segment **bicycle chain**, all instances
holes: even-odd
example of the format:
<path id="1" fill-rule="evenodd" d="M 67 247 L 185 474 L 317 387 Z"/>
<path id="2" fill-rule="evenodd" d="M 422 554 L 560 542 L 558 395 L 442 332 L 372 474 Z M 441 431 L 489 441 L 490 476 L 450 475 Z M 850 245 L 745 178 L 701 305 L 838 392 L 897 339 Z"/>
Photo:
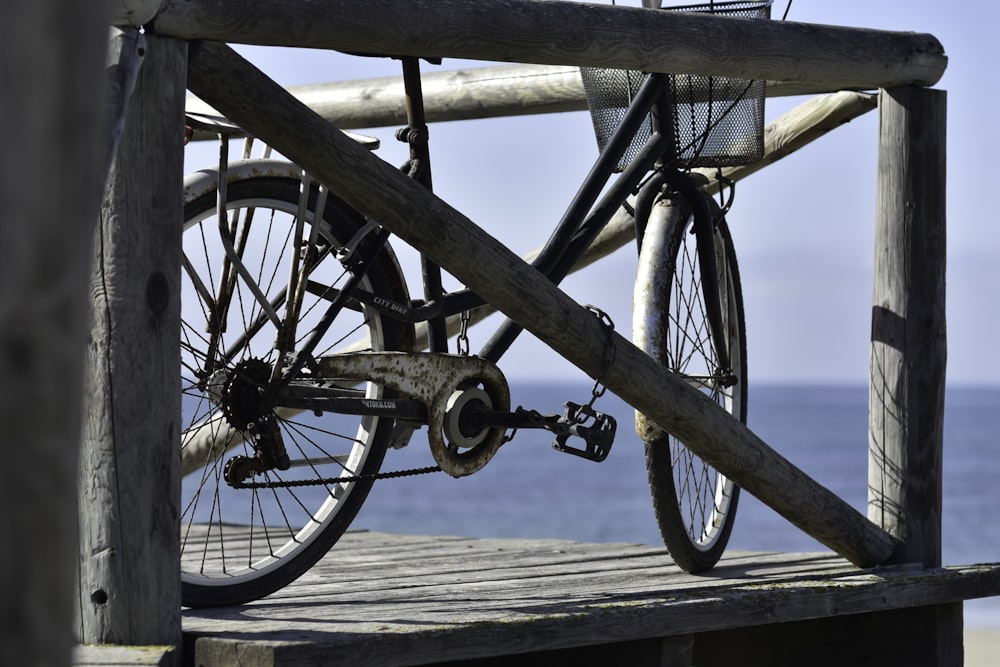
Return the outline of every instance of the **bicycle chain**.
<path id="1" fill-rule="evenodd" d="M 251 490 L 273 488 L 295 488 L 309 486 L 331 485 L 351 482 L 366 481 L 372 481 L 380 479 L 388 479 L 432 473 L 441 471 L 440 466 L 431 466 L 427 467 L 380 473 L 375 473 L 360 475 L 312 480 L 303 480 L 264 482 L 243 483 L 232 485 L 232 489 Z"/>

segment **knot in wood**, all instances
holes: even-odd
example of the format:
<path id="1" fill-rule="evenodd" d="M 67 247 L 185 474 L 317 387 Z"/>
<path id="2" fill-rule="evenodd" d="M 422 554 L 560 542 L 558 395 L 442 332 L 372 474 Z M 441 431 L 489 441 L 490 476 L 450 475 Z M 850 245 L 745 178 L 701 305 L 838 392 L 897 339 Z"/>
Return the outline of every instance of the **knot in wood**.
<path id="1" fill-rule="evenodd" d="M 147 280 L 146 287 L 146 298 L 147 306 L 154 316 L 159 316 L 165 311 L 169 303 L 170 297 L 170 288 L 166 277 L 162 271 L 154 271 Z"/>

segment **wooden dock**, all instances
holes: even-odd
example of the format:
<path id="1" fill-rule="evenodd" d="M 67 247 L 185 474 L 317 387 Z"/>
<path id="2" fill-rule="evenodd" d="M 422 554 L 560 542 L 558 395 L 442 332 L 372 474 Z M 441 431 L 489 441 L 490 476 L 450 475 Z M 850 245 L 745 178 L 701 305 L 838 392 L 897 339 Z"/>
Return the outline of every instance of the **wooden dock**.
<path id="1" fill-rule="evenodd" d="M 266 599 L 240 607 L 183 611 L 185 664 L 200 666 L 415 665 L 445 663 L 498 666 L 532 653 L 552 664 L 677 665 L 887 665 L 961 664 L 961 601 L 1000 594 L 1000 563 L 927 569 L 911 564 L 861 570 L 829 552 L 798 554 L 731 551 L 711 573 L 692 577 L 673 565 L 663 548 L 633 544 L 592 544 L 546 539 L 520 540 L 406 536 L 356 531 L 349 534 L 304 578 Z"/>

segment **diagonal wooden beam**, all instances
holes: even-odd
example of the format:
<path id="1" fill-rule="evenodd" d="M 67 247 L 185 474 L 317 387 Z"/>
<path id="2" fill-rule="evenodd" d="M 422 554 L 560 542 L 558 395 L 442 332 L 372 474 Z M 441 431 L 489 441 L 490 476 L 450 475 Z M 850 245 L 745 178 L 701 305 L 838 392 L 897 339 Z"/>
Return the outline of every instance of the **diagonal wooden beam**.
<path id="1" fill-rule="evenodd" d="M 816 539 L 859 566 L 872 566 L 887 560 L 897 542 L 844 501 L 779 455 L 745 426 L 616 333 L 610 331 L 593 315 L 508 249 L 452 207 L 346 137 L 225 45 L 200 41 L 190 46 L 189 88 L 241 126 L 280 151 L 336 191 L 346 203 L 379 222 L 440 265 L 591 377 L 598 377 L 613 392 L 685 442 L 690 449 Z M 613 346 L 614 363 L 607 367 L 608 347 Z"/>
<path id="2" fill-rule="evenodd" d="M 738 18 L 553 0 L 436 0 L 432 2 L 402 2 L 395 0 L 269 0 L 165 0 L 151 28 L 155 32 L 181 39 L 206 39 L 235 43 L 319 48 L 380 55 L 461 58 L 492 61 L 604 67 L 723 76 L 763 80 L 821 83 L 834 89 L 891 87 L 897 85 L 932 85 L 940 79 L 948 62 L 941 45 L 932 35 Z"/>

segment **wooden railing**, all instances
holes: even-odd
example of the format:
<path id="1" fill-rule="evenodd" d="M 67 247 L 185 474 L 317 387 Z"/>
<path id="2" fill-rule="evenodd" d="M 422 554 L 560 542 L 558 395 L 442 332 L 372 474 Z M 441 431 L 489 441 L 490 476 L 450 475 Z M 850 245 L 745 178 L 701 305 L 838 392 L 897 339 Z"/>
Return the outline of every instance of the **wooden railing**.
<path id="1" fill-rule="evenodd" d="M 179 627 L 173 583 L 178 566 L 173 538 L 179 466 L 175 452 L 177 380 L 167 358 L 176 350 L 178 294 L 168 271 L 179 267 L 179 210 L 161 208 L 182 176 L 170 136 L 179 120 L 176 93 L 185 86 L 323 181 L 339 183 L 338 195 L 427 255 L 591 376 L 603 376 L 607 387 L 685 441 L 691 449 L 806 532 L 859 566 L 914 559 L 929 567 L 940 563 L 940 477 L 944 371 L 943 197 L 944 94 L 919 88 L 936 83 L 947 65 L 941 45 L 929 35 L 679 14 L 557 1 L 489 0 L 413 3 L 385 0 L 276 1 L 166 0 L 148 27 L 147 61 L 128 118 L 131 128 L 120 147 L 103 223 L 108 235 L 119 233 L 115 216 L 126 216 L 141 241 L 120 242 L 99 258 L 98 272 L 145 289 L 143 299 L 99 301 L 106 318 L 138 323 L 126 340 L 120 330 L 95 328 L 95 350 L 106 344 L 124 361 L 108 368 L 129 390 L 86 418 L 91 432 L 103 434 L 86 442 L 93 485 L 118 491 L 81 509 L 86 513 L 107 515 L 80 547 L 87 574 L 81 581 L 82 640 L 92 643 L 177 643 Z M 354 143 L 223 44 L 217 42 L 302 46 L 381 54 L 454 57 L 553 65 L 591 65 L 761 78 L 824 90 L 881 88 L 882 92 L 877 265 L 872 352 L 871 491 L 869 519 L 808 477 L 741 424 L 618 336 L 615 365 L 604 369 L 606 330 L 593 316 L 463 215 Z M 122 604 L 133 591 L 156 591 L 165 586 L 159 606 L 146 594 L 144 609 Z M 770 153 L 772 159 L 833 124 L 820 125 Z M 118 515 L 104 504 L 124 499 L 135 513 Z M 129 354 L 141 338 L 149 354 Z M 126 546 L 107 536 L 118 534 L 137 543 Z M 429 107 L 452 102 L 429 95 Z M 128 461 L 127 467 L 101 465 L 108 460 Z M 154 455 L 150 439 L 164 440 Z M 131 178 L 148 186 L 130 188 Z"/>

